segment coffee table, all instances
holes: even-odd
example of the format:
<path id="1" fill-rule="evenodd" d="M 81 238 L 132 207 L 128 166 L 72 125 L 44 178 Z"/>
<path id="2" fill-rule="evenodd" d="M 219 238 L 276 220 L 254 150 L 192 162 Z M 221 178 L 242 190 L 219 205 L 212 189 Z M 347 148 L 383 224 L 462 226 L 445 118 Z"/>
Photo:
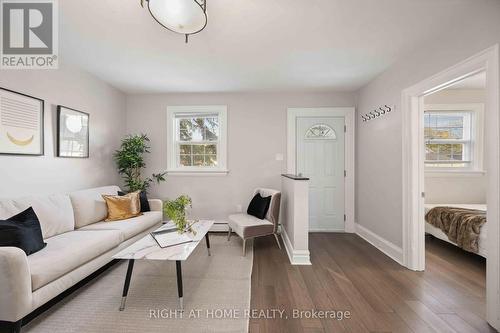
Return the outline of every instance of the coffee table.
<path id="1" fill-rule="evenodd" d="M 122 296 L 121 304 L 119 310 L 124 311 L 126 300 L 129 288 L 135 260 L 152 260 L 175 261 L 176 265 L 177 282 L 180 311 L 184 310 L 183 299 L 182 271 L 181 262 L 187 260 L 191 254 L 201 241 L 205 237 L 208 254 L 210 257 L 210 245 L 208 232 L 213 225 L 215 221 L 205 220 L 201 220 L 191 227 L 196 231 L 195 235 L 189 233 L 189 237 L 193 240 L 190 242 L 163 248 L 161 248 L 150 234 L 147 235 L 126 248 L 113 256 L 114 259 L 128 260 L 128 266 Z M 175 226 L 172 222 L 168 222 L 161 227 L 154 231 L 173 228 Z"/>

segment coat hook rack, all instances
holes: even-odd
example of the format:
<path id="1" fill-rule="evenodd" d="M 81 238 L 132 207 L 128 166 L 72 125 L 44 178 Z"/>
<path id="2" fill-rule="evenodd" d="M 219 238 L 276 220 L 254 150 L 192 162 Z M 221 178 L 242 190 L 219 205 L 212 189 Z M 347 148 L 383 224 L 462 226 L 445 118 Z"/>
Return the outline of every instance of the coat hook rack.
<path id="1" fill-rule="evenodd" d="M 361 115 L 361 118 L 363 122 L 367 122 L 371 120 L 379 118 L 395 110 L 395 106 L 389 106 L 386 104 L 382 106 L 380 106 L 367 113 Z"/>

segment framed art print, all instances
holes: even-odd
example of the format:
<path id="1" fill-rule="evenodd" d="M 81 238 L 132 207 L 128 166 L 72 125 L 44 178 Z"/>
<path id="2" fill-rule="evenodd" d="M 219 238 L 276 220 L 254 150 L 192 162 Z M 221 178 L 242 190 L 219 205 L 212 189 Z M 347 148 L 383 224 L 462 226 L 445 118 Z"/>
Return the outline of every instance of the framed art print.
<path id="1" fill-rule="evenodd" d="M 57 157 L 80 158 L 89 158 L 89 114 L 62 106 L 58 104 L 57 111 Z"/>
<path id="2" fill-rule="evenodd" d="M 17 155 L 25 155 L 40 156 L 44 154 L 44 134 L 43 130 L 44 124 L 44 101 L 41 99 L 2 88 L 0 88 L 0 154 Z"/>

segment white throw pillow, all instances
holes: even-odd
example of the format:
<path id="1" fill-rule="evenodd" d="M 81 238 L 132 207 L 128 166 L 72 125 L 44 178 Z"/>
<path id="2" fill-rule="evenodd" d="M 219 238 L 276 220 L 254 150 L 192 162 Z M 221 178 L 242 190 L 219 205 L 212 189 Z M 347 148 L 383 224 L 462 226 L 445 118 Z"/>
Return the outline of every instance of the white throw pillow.
<path id="1" fill-rule="evenodd" d="M 31 206 L 34 210 L 40 222 L 43 238 L 46 239 L 62 233 L 74 230 L 75 224 L 73 209 L 69 196 L 61 194 L 54 194 L 56 195 L 26 197 L 0 201 L 0 219 L 5 219 L 13 216 L 25 210 Z"/>

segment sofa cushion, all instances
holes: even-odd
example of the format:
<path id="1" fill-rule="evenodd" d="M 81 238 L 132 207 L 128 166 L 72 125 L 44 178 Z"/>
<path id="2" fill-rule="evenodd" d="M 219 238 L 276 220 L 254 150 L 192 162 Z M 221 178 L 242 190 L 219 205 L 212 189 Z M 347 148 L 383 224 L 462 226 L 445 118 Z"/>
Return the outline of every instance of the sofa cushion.
<path id="1" fill-rule="evenodd" d="M 116 195 L 119 190 L 120 190 L 118 186 L 107 186 L 103 187 L 95 188 L 73 192 L 69 195 L 73 206 L 75 223 L 75 228 L 80 228 L 87 225 L 101 221 L 107 217 L 107 207 L 102 195 Z"/>
<path id="2" fill-rule="evenodd" d="M 273 233 L 274 225 L 270 221 L 266 220 L 262 220 L 250 215 L 246 214 L 235 214 L 229 216 L 229 219 L 228 223 L 231 229 L 238 234 L 241 238 L 250 238 Z"/>
<path id="3" fill-rule="evenodd" d="M 151 211 L 149 203 L 147 196 L 147 194 L 145 191 L 141 191 L 140 194 L 140 200 L 141 212 L 147 212 Z M 120 196 L 124 196 L 128 194 L 126 192 L 118 191 L 118 195 Z"/>
<path id="4" fill-rule="evenodd" d="M 74 230 L 75 223 L 73 209 L 69 195 L 55 194 L 57 195 L 39 196 L 33 196 L 16 199 L 4 200 L 0 201 L 0 219 L 5 219 L 25 210 L 31 206 L 39 219 L 42 231 L 42 235 L 44 239 L 66 232 Z"/>
<path id="5" fill-rule="evenodd" d="M 140 216 L 124 220 L 106 222 L 104 221 L 92 224 L 79 229 L 77 230 L 117 230 L 121 231 L 125 240 L 130 238 L 158 224 L 162 221 L 162 212 L 158 211 L 152 211 L 144 213 Z"/>
<path id="6" fill-rule="evenodd" d="M 0 220 L 0 247 L 17 247 L 23 250 L 28 255 L 38 252 L 46 246 L 43 239 L 39 221 L 32 207 L 29 207 L 28 209 L 6 220 Z"/>
<path id="7" fill-rule="evenodd" d="M 28 261 L 31 273 L 32 287 L 33 291 L 51 282 L 110 250 L 118 246 L 123 239 L 121 233 L 116 230 L 101 230 L 99 231 L 73 231 L 59 235 L 46 239 L 47 246 L 42 250 L 29 256 Z"/>

